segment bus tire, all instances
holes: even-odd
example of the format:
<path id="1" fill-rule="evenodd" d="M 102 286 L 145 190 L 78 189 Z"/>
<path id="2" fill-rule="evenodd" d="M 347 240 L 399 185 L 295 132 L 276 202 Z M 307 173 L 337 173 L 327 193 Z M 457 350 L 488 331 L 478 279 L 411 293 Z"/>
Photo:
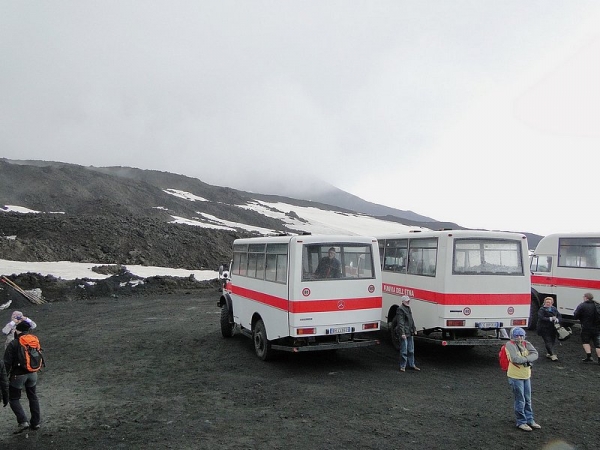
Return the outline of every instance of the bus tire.
<path id="1" fill-rule="evenodd" d="M 259 319 L 254 326 L 252 334 L 255 351 L 256 354 L 261 360 L 266 361 L 272 357 L 271 343 L 267 340 L 266 328 L 262 319 Z"/>
<path id="2" fill-rule="evenodd" d="M 390 324 L 388 325 L 389 329 L 389 333 L 391 342 L 394 348 L 398 351 L 400 350 L 400 335 L 399 337 L 396 331 L 397 323 L 397 316 L 395 316 Z"/>
<path id="3" fill-rule="evenodd" d="M 540 306 L 539 300 L 536 294 L 531 293 L 531 301 L 529 318 L 528 325 L 528 330 L 535 330 L 537 326 L 538 317 L 538 313 Z"/>
<path id="4" fill-rule="evenodd" d="M 235 323 L 232 319 L 232 312 L 231 312 L 227 302 L 225 301 L 221 307 L 221 311 L 220 322 L 222 336 L 225 338 L 229 338 L 233 336 L 233 332 L 235 327 Z"/>

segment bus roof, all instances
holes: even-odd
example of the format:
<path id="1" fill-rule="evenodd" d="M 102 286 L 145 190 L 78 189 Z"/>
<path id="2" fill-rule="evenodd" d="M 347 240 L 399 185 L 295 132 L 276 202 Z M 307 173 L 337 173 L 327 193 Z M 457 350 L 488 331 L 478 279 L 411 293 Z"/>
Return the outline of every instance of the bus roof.
<path id="1" fill-rule="evenodd" d="M 575 232 L 571 233 L 556 233 L 548 235 L 542 238 L 538 243 L 534 252 L 534 254 L 556 254 L 558 250 L 558 243 L 559 239 L 564 238 L 600 238 L 600 232 Z"/>
<path id="2" fill-rule="evenodd" d="M 521 233 L 498 231 L 478 230 L 428 230 L 426 231 L 417 231 L 407 232 L 391 233 L 375 236 L 379 239 L 395 239 L 408 238 L 431 237 L 447 236 L 458 237 L 476 237 L 497 238 L 501 238 L 505 239 L 510 238 L 517 239 L 521 239 L 525 238 L 525 235 Z"/>
<path id="3" fill-rule="evenodd" d="M 326 242 L 327 243 L 368 243 L 375 242 L 376 238 L 371 236 L 339 235 L 314 235 L 309 235 L 276 236 L 268 236 L 248 238 L 236 239 L 233 244 L 241 244 L 270 243 L 291 243 L 295 242 L 312 243 Z"/>

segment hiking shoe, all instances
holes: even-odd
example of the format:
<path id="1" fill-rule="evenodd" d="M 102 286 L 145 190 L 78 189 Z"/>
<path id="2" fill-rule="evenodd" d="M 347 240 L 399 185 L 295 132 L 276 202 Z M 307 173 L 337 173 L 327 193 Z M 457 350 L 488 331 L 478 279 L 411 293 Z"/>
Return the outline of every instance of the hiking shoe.
<path id="1" fill-rule="evenodd" d="M 550 359 L 553 361 L 558 361 L 558 359 L 557 355 L 551 355 Z"/>
<path id="2" fill-rule="evenodd" d="M 534 421 L 533 421 L 528 424 L 531 429 L 541 429 L 541 426 Z"/>
<path id="3" fill-rule="evenodd" d="M 517 428 L 524 431 L 531 432 L 532 430 L 532 429 L 529 425 L 525 424 L 522 424 L 517 427 Z"/>

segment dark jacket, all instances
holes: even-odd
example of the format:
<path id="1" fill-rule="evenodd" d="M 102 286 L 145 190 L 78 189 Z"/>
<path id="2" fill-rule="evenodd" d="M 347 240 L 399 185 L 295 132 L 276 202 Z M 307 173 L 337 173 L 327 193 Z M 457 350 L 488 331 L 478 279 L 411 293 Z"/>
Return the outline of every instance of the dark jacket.
<path id="1" fill-rule="evenodd" d="M 29 334 L 25 332 L 19 334 L 15 333 L 15 339 L 9 343 L 9 344 L 6 348 L 4 356 L 4 362 L 6 370 L 10 377 L 17 375 L 22 375 L 28 373 L 27 369 L 19 364 L 19 358 L 18 354 L 20 350 L 19 336 Z"/>
<path id="2" fill-rule="evenodd" d="M 0 388 L 2 399 L 3 405 L 6 406 L 9 400 L 9 382 L 7 373 L 5 369 L 4 361 L 0 359 Z"/>
<path id="3" fill-rule="evenodd" d="M 600 324 L 596 320 L 596 306 L 594 300 L 586 300 L 578 305 L 574 313 L 574 317 L 580 321 L 583 330 L 590 332 L 595 332 L 600 331 Z"/>
<path id="4" fill-rule="evenodd" d="M 402 304 L 398 307 L 396 317 L 397 323 L 395 331 L 399 336 L 404 335 L 408 336 L 416 334 L 416 328 L 412 313 L 410 306 Z"/>
<path id="5" fill-rule="evenodd" d="M 551 319 L 553 317 L 557 317 L 560 323 L 562 318 L 559 312 L 556 307 L 553 306 L 549 308 L 541 307 L 538 312 L 538 318 L 536 330 L 539 336 L 546 335 L 550 335 L 556 333 L 556 329 L 554 323 Z"/>
<path id="6" fill-rule="evenodd" d="M 320 261 L 315 273 L 319 278 L 341 278 L 341 265 L 340 261 L 335 258 L 324 257 Z"/>

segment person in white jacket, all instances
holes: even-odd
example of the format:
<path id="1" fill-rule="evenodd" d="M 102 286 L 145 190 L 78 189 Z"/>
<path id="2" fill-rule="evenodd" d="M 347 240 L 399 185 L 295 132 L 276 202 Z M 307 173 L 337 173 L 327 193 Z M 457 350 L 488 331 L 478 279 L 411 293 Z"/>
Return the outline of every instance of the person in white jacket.
<path id="1" fill-rule="evenodd" d="M 6 324 L 2 329 L 2 333 L 6 336 L 5 349 L 14 338 L 14 334 L 17 324 L 23 321 L 27 322 L 30 326 L 30 330 L 36 328 L 36 324 L 31 318 L 25 317 L 21 311 L 14 310 L 11 316 L 11 321 Z"/>

